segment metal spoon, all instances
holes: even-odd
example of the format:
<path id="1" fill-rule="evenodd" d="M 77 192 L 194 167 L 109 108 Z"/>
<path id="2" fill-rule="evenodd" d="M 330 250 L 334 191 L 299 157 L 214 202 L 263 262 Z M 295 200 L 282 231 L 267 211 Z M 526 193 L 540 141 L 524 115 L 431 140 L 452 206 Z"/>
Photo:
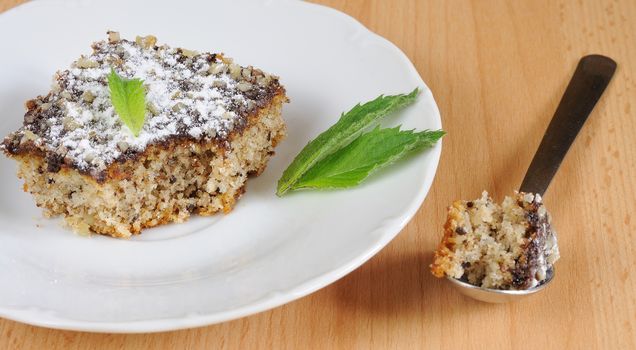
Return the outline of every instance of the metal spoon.
<path id="1" fill-rule="evenodd" d="M 616 69 L 616 62 L 610 58 L 600 55 L 588 55 L 581 59 L 571 79 L 523 180 L 520 191 L 525 192 L 537 193 L 543 196 L 571 145 L 609 83 Z M 552 280 L 554 276 L 554 269 L 548 271 L 546 280 L 542 284 L 527 290 L 501 290 L 478 287 L 451 277 L 446 277 L 461 293 L 475 299 L 492 303 L 502 303 L 517 300 L 522 297 L 535 293 L 545 288 Z"/>

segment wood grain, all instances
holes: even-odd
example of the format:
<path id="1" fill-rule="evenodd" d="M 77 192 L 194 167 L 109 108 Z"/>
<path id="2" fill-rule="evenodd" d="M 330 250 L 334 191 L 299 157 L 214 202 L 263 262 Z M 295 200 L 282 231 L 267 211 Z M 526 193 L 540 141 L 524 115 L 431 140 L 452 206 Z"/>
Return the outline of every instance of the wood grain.
<path id="1" fill-rule="evenodd" d="M 489 1 L 399 0 L 321 0 L 325 5 L 344 11 L 403 49 L 436 96 L 447 132 L 441 163 L 431 192 L 415 218 L 391 244 L 365 265 L 333 285 L 293 303 L 248 318 L 191 330 L 145 335 L 108 335 L 49 330 L 0 319 L 0 348 L 109 349 L 168 348 L 225 348 L 229 349 L 284 348 L 402 349 L 423 347 L 440 348 L 636 349 L 636 275 L 632 273 L 636 260 L 636 246 L 634 202 L 636 197 L 636 2 L 632 0 L 601 1 L 583 0 Z M 619 64 L 617 74 L 560 169 L 545 200 L 559 231 L 562 255 L 555 282 L 541 294 L 510 305 L 488 305 L 466 299 L 428 273 L 431 253 L 440 237 L 446 206 L 455 198 L 473 198 L 486 188 L 498 199 L 518 186 L 579 57 L 593 52 L 612 56 Z M 16 6 L 21 0 L 0 0 L 0 11 Z"/>

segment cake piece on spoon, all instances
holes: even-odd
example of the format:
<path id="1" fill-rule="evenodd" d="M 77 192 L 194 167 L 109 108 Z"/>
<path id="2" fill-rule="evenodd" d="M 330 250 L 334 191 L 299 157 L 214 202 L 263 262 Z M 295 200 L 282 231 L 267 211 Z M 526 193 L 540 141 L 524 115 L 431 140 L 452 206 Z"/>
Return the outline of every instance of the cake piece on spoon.
<path id="1" fill-rule="evenodd" d="M 552 271 L 553 265 L 559 258 L 556 234 L 551 225 L 551 218 L 544 205 L 540 195 L 516 192 L 512 197 L 507 196 L 500 205 L 494 202 L 484 191 L 480 199 L 472 201 L 458 200 L 449 207 L 444 237 L 436 252 L 431 271 L 437 277 L 449 276 L 485 288 L 512 290 L 530 289 L 540 284 L 547 279 Z"/>

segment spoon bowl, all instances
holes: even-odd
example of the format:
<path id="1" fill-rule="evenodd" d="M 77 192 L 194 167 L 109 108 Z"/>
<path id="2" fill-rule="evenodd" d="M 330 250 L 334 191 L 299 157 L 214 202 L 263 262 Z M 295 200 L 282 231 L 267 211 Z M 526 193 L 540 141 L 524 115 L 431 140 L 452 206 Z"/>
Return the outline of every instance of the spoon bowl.
<path id="1" fill-rule="evenodd" d="M 489 303 L 505 303 L 518 300 L 525 296 L 527 296 L 538 292 L 545 289 L 554 276 L 554 267 L 546 272 L 546 279 L 540 284 L 531 289 L 523 290 L 501 290 L 479 287 L 451 277 L 446 277 L 453 287 L 457 289 L 460 293 L 477 300 Z"/>

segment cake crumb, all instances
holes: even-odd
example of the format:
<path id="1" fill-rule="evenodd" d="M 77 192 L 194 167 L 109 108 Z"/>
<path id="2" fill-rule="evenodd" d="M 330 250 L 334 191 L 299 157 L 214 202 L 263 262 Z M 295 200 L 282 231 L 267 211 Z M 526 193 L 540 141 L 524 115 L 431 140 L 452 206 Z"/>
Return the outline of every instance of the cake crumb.
<path id="1" fill-rule="evenodd" d="M 552 227 L 550 215 L 547 211 L 539 194 L 515 192 L 514 197 L 506 196 L 501 204 L 495 203 L 485 190 L 480 198 L 472 201 L 458 200 L 449 207 L 444 237 L 436 252 L 431 270 L 436 277 L 452 277 L 474 285 L 486 288 L 513 290 L 530 289 L 544 282 L 549 276 L 554 264 L 559 258 L 556 233 Z"/>

